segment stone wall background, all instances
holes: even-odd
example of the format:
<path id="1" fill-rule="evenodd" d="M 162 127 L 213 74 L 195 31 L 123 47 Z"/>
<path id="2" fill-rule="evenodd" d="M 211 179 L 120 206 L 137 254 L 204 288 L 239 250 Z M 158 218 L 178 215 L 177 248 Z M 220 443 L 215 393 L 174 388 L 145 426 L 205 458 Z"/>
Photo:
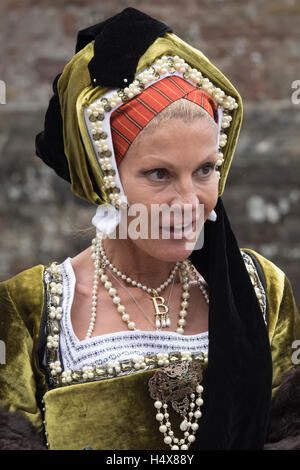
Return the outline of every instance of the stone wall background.
<path id="1" fill-rule="evenodd" d="M 171 25 L 176 34 L 202 51 L 234 84 L 243 98 L 245 114 L 239 142 L 228 179 L 223 199 L 240 247 L 253 248 L 277 264 L 288 276 L 292 283 L 298 307 L 300 303 L 300 270 L 300 233 L 300 104 L 292 103 L 293 82 L 300 79 L 300 0 L 212 0 L 116 1 L 2 0 L 0 7 L 0 41 L 1 45 L 0 78 L 6 85 L 6 104 L 0 104 L 0 280 L 6 279 L 27 268 L 39 263 L 46 264 L 53 260 L 62 261 L 65 257 L 74 255 L 89 245 L 94 231 L 87 230 L 95 209 L 72 195 L 67 184 L 59 178 L 34 155 L 34 136 L 42 130 L 44 116 L 52 90 L 52 80 L 74 53 L 77 31 L 102 20 L 129 6 L 135 7 Z"/>

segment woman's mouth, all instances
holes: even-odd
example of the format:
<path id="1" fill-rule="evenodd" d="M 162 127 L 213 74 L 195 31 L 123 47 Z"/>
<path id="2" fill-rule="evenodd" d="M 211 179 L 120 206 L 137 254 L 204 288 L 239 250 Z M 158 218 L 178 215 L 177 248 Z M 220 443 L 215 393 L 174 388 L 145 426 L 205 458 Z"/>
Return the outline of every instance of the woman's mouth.
<path id="1" fill-rule="evenodd" d="M 193 223 L 175 225 L 171 226 L 164 226 L 160 227 L 161 231 L 162 235 L 163 233 L 165 239 L 169 238 L 172 239 L 190 238 L 192 234 L 195 234 L 196 230 L 196 222 L 195 220 L 191 222 Z"/>

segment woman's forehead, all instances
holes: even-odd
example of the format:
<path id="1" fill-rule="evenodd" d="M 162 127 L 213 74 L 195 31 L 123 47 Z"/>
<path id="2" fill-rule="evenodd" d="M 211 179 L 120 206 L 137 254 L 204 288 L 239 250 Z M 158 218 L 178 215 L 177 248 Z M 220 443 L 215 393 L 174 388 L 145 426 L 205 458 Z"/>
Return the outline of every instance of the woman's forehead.
<path id="1" fill-rule="evenodd" d="M 218 131 L 217 127 L 207 119 L 197 119 L 191 122 L 185 122 L 179 119 L 171 119 L 160 122 L 158 127 L 144 129 L 138 136 L 129 149 L 127 154 L 135 153 L 137 149 L 147 148 L 152 149 L 180 146 L 180 147 L 191 146 L 200 144 L 208 147 L 213 146 L 217 151 L 217 135 Z"/>
<path id="2" fill-rule="evenodd" d="M 148 131 L 143 131 L 129 149 L 119 168 L 138 164 L 140 166 L 150 164 L 164 165 L 170 168 L 178 166 L 177 163 L 182 165 L 182 155 L 188 156 L 191 161 L 197 161 L 217 155 L 217 131 L 210 123 L 203 120 L 199 123 L 185 123 L 177 120 L 174 122 L 170 121 L 163 122 L 159 128 Z"/>

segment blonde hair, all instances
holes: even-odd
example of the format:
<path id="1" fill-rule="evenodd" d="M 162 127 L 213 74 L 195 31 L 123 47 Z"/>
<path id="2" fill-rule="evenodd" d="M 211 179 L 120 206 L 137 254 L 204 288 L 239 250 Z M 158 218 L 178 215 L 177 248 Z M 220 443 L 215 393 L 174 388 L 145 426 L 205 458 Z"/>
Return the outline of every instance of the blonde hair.
<path id="1" fill-rule="evenodd" d="M 189 123 L 197 119 L 207 119 L 218 131 L 218 125 L 207 111 L 197 104 L 188 100 L 184 98 L 180 98 L 180 99 L 174 102 L 165 108 L 146 125 L 139 133 L 135 139 L 132 143 L 130 148 L 134 146 L 134 145 L 143 134 L 145 132 L 152 131 L 158 128 L 161 123 L 168 120 L 172 119 L 176 119 L 181 120 L 186 123 Z"/>

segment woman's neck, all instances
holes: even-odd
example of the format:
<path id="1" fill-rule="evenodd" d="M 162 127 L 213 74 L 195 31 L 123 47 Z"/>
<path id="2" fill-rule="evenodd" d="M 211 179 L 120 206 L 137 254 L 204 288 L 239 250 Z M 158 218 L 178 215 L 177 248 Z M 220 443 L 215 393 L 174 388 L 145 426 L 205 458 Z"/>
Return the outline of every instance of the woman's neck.
<path id="1" fill-rule="evenodd" d="M 177 261 L 162 261 L 151 256 L 144 251 L 140 249 L 129 239 L 114 239 L 106 238 L 101 242 L 108 259 L 120 272 L 133 280 L 141 283 L 150 287 L 157 287 L 168 279 L 169 276 Z"/>

